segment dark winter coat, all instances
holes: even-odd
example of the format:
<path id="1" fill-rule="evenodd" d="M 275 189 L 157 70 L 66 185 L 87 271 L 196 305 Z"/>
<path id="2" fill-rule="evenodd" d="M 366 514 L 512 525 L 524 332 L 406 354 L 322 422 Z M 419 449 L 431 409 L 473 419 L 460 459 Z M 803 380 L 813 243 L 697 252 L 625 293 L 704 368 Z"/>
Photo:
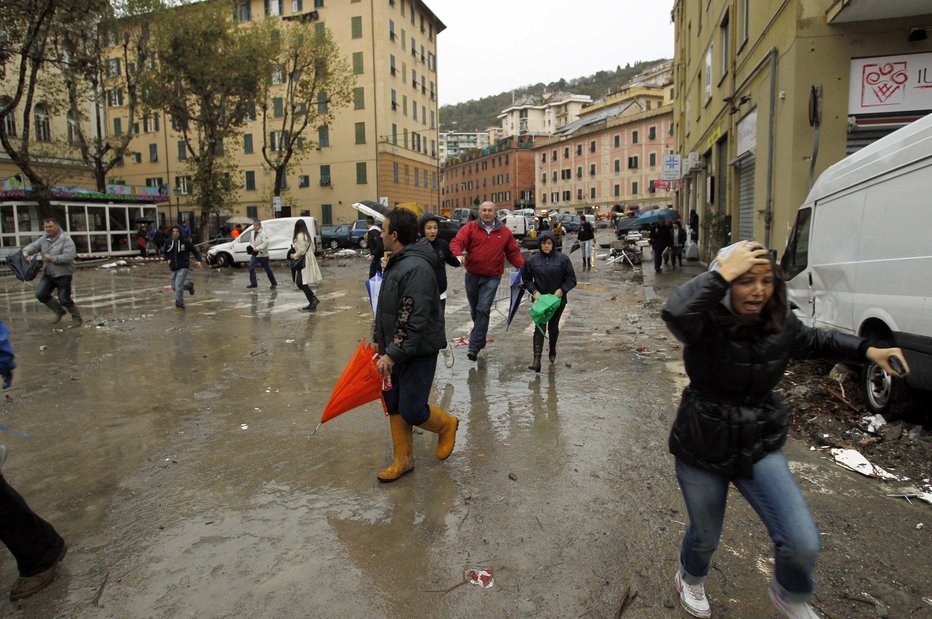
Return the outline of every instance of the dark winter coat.
<path id="1" fill-rule="evenodd" d="M 403 363 L 413 357 L 431 354 L 436 355 L 446 344 L 444 317 L 440 309 L 439 291 L 435 275 L 437 259 L 433 249 L 425 239 L 420 240 L 391 255 L 384 271 L 375 318 L 373 341 L 378 345 L 380 354 L 387 354 L 396 364 Z"/>
<path id="2" fill-rule="evenodd" d="M 461 266 L 458 259 L 452 253 L 450 249 L 449 242 L 443 239 L 435 238 L 434 241 L 428 241 L 434 251 L 437 259 L 435 267 L 435 274 L 439 291 L 442 295 L 447 289 L 447 285 L 446 264 L 456 268 Z"/>
<path id="3" fill-rule="evenodd" d="M 538 252 L 531 256 L 525 263 L 523 269 L 523 280 L 525 287 L 532 295 L 536 292 L 543 294 L 554 294 L 558 288 L 563 291 L 564 303 L 566 302 L 566 294 L 577 284 L 574 268 L 568 256 L 554 248 L 550 253 Z M 553 234 L 548 231 L 541 234 L 541 242 L 547 239 L 554 241 Z"/>
<path id="4" fill-rule="evenodd" d="M 577 240 L 581 242 L 594 239 L 595 237 L 594 230 L 592 224 L 588 220 L 584 220 L 580 225 L 578 232 Z"/>
<path id="5" fill-rule="evenodd" d="M 384 244 L 381 237 L 381 228 L 377 227 L 373 227 L 368 230 L 366 234 L 367 240 L 367 246 L 373 261 L 380 261 L 384 254 Z"/>
<path id="6" fill-rule="evenodd" d="M 868 343 L 861 338 L 836 332 L 806 327 L 789 310 L 783 330 L 770 336 L 757 331 L 739 333 L 733 325 L 734 316 L 722 303 L 730 286 L 718 272 L 709 271 L 698 276 L 678 288 L 663 307 L 662 317 L 673 334 L 684 343 L 684 364 L 691 383 L 685 390 L 669 438 L 669 450 L 677 457 L 692 465 L 709 470 L 729 478 L 752 477 L 753 464 L 768 454 L 781 448 L 786 441 L 788 426 L 787 412 L 773 390 L 781 379 L 790 358 L 819 358 L 852 363 L 864 360 Z"/>
<path id="7" fill-rule="evenodd" d="M 165 245 L 163 250 L 166 258 L 169 262 L 170 270 L 173 271 L 190 268 L 190 255 L 193 253 L 197 262 L 201 262 L 201 256 L 197 248 L 190 239 L 184 238 L 177 239 L 169 238 Z"/>
<path id="8" fill-rule="evenodd" d="M 652 249 L 656 251 L 662 251 L 673 245 L 673 234 L 672 227 L 668 225 L 658 225 L 655 230 L 652 231 L 650 242 Z"/>

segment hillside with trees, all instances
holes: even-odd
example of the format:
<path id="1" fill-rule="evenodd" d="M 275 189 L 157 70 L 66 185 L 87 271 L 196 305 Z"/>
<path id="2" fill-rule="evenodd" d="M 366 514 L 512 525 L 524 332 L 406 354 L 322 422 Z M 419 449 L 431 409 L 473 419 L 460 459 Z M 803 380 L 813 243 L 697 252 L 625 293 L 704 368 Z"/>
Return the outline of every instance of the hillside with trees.
<path id="1" fill-rule="evenodd" d="M 570 92 L 574 94 L 588 95 L 595 100 L 619 89 L 638 74 L 665 60 L 663 59 L 648 61 L 642 61 L 622 67 L 618 65 L 615 70 L 603 70 L 589 76 L 576 78 L 570 80 L 562 79 L 548 84 L 540 83 L 525 86 L 509 91 L 453 105 L 442 105 L 439 110 L 440 127 L 441 131 L 479 131 L 501 124 L 497 117 L 513 100 L 529 95 L 540 95 L 546 92 Z"/>

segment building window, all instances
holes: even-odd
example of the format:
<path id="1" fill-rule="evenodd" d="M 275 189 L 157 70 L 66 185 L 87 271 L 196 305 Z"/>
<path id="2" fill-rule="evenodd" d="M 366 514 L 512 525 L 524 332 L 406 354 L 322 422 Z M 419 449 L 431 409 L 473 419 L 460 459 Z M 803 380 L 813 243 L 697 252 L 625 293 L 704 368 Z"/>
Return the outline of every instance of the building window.
<path id="1" fill-rule="evenodd" d="M 319 184 L 322 186 L 331 186 L 331 178 L 330 165 L 324 164 L 320 166 L 320 179 Z"/>
<path id="2" fill-rule="evenodd" d="M 720 25 L 720 35 L 722 60 L 721 69 L 721 78 L 728 74 L 730 48 L 729 15 L 727 10 Z"/>
<path id="3" fill-rule="evenodd" d="M 353 52 L 352 58 L 353 74 L 361 74 L 364 72 L 363 59 L 363 52 Z"/>
<path id="4" fill-rule="evenodd" d="M 265 0 L 265 12 L 266 16 L 278 16 L 282 14 L 281 5 L 282 0 Z"/>
<path id="5" fill-rule="evenodd" d="M 282 131 L 272 131 L 269 135 L 269 140 L 270 150 L 273 152 L 278 152 L 284 150 L 285 146 L 285 137 Z"/>
<path id="6" fill-rule="evenodd" d="M 742 0 L 741 5 L 742 9 L 741 24 L 742 31 L 741 40 L 742 44 L 746 42 L 749 36 L 749 16 L 750 0 Z"/>
<path id="7" fill-rule="evenodd" d="M 351 18 L 351 38 L 356 39 L 362 38 L 362 16 L 355 16 Z"/>
<path id="8" fill-rule="evenodd" d="M 243 22 L 247 22 L 251 20 L 251 7 L 250 9 L 251 1 L 249 0 L 241 0 L 236 8 L 236 16 L 239 21 Z"/>
<path id="9" fill-rule="evenodd" d="M 317 96 L 317 106 L 319 114 L 326 114 L 328 107 L 329 97 L 328 93 L 324 92 L 319 92 Z"/>
<path id="10" fill-rule="evenodd" d="M 622 187 L 618 184 L 615 184 L 613 190 L 614 197 L 620 197 L 620 187 Z"/>
<path id="11" fill-rule="evenodd" d="M 253 139 L 253 134 L 244 134 L 243 138 L 243 142 L 244 154 L 251 154 L 254 152 Z"/>
<path id="12" fill-rule="evenodd" d="M 277 118 L 281 118 L 284 114 L 284 103 L 283 98 L 279 97 L 273 97 L 273 116 Z"/>
<path id="13" fill-rule="evenodd" d="M 186 160 L 187 156 L 187 150 L 186 141 L 182 140 L 177 141 L 178 155 L 178 160 L 182 161 Z"/>
<path id="14" fill-rule="evenodd" d="M 620 159 L 615 159 L 614 162 L 614 172 L 618 174 L 621 170 L 620 163 Z"/>
<path id="15" fill-rule="evenodd" d="M 582 154 L 582 145 L 581 143 L 576 145 L 576 154 L 577 156 L 581 156 Z"/>
<path id="16" fill-rule="evenodd" d="M 329 127 L 325 125 L 318 128 L 318 146 L 321 148 L 328 147 L 330 146 L 329 135 Z"/>
<path id="17" fill-rule="evenodd" d="M 66 119 L 67 125 L 67 140 L 68 144 L 75 144 L 77 140 L 77 126 L 75 118 L 73 111 L 68 111 Z"/>
<path id="18" fill-rule="evenodd" d="M 633 130 L 632 133 L 632 144 L 637 144 L 639 140 L 639 135 L 637 130 Z"/>
<path id="19" fill-rule="evenodd" d="M 309 187 L 309 176 L 307 175 L 299 175 L 299 187 L 301 188 L 305 188 Z"/>
<path id="20" fill-rule="evenodd" d="M 596 151 L 596 141 L 591 141 L 590 144 L 590 150 L 589 148 L 590 153 L 595 153 Z"/>
<path id="21" fill-rule="evenodd" d="M 415 167 L 414 170 L 414 184 L 415 188 L 420 186 L 419 179 L 419 175 L 420 171 L 419 168 Z"/>
<path id="22" fill-rule="evenodd" d="M 365 122 L 356 122 L 355 125 L 355 144 L 366 144 L 366 137 Z"/>
<path id="23" fill-rule="evenodd" d="M 367 184 L 367 166 L 366 162 L 356 162 L 356 184 Z"/>
<path id="24" fill-rule="evenodd" d="M 176 176 L 175 181 L 175 186 L 176 192 L 182 195 L 186 195 L 190 194 L 191 190 L 191 176 Z"/>
<path id="25" fill-rule="evenodd" d="M 365 109 L 365 92 L 363 87 L 355 87 L 353 93 L 354 105 L 354 109 Z"/>
<path id="26" fill-rule="evenodd" d="M 705 102 L 708 103 L 712 97 L 712 69 L 713 47 L 711 43 L 706 51 L 705 66 Z"/>
<path id="27" fill-rule="evenodd" d="M 582 170 L 582 166 L 577 166 L 576 175 L 577 178 L 581 178 L 583 174 Z"/>
<path id="28" fill-rule="evenodd" d="M 596 197 L 596 189 L 594 186 L 590 188 L 590 197 L 591 199 L 595 199 Z"/>
<path id="29" fill-rule="evenodd" d="M 637 169 L 638 167 L 638 157 L 636 156 L 630 156 L 632 157 L 628 157 L 628 168 L 631 169 Z"/>
<path id="30" fill-rule="evenodd" d="M 396 123 L 392 123 L 392 144 L 397 145 L 398 143 L 398 128 Z"/>
<path id="31" fill-rule="evenodd" d="M 566 147 L 565 146 L 563 155 L 564 159 L 569 158 L 569 147 Z"/>
<path id="32" fill-rule="evenodd" d="M 322 224 L 326 225 L 330 225 L 333 223 L 332 218 L 332 204 L 321 204 L 321 214 Z"/>
<path id="33" fill-rule="evenodd" d="M 590 164 L 590 176 L 595 176 L 596 174 L 596 164 Z"/>
<path id="34" fill-rule="evenodd" d="M 632 192 L 631 190 L 632 195 L 634 195 L 638 194 L 638 183 L 639 182 L 636 181 L 632 182 Z"/>
<path id="35" fill-rule="evenodd" d="M 245 171 L 245 189 L 248 191 L 253 191 L 256 189 L 255 176 L 255 171 Z"/>
<path id="36" fill-rule="evenodd" d="M 15 119 L 12 114 L 7 117 L 7 132 L 10 137 L 16 137 L 15 126 Z M 122 118 L 113 118 L 113 128 L 114 136 L 120 136 L 122 133 Z"/>
<path id="37" fill-rule="evenodd" d="M 48 108 L 45 104 L 39 104 L 35 106 L 34 118 L 35 122 L 35 131 L 36 141 L 43 142 L 51 142 L 50 118 Z"/>
<path id="38" fill-rule="evenodd" d="M 399 165 L 397 162 L 393 162 L 392 164 L 393 182 L 398 183 L 399 181 Z"/>
<path id="39" fill-rule="evenodd" d="M 149 162 L 158 162 L 158 153 L 157 144 L 149 144 Z"/>
<path id="40" fill-rule="evenodd" d="M 649 156 L 649 166 L 651 167 L 655 167 L 656 165 L 656 153 L 650 153 Z"/>
<path id="41" fill-rule="evenodd" d="M 133 162 L 136 164 L 141 164 L 142 162 L 142 154 L 139 152 L 134 152 L 136 153 L 132 153 L 133 158 Z"/>
<path id="42" fill-rule="evenodd" d="M 620 135 L 615 135 L 614 138 L 614 146 L 615 148 L 619 148 L 620 146 Z"/>

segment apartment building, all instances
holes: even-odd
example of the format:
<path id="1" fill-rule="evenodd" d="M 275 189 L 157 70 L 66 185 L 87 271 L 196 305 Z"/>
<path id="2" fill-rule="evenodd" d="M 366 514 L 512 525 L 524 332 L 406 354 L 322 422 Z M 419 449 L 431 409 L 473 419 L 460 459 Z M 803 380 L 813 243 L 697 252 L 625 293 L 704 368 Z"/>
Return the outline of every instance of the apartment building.
<path id="1" fill-rule="evenodd" d="M 882 0 L 784 0 L 780 2 L 753 2 L 749 0 L 677 0 L 672 11 L 675 29 L 674 106 L 676 149 L 682 160 L 682 178 L 678 201 L 681 211 L 696 210 L 700 216 L 700 242 L 706 253 L 737 239 L 755 239 L 782 253 L 797 209 L 819 173 L 851 152 L 932 110 L 932 43 L 926 31 L 932 24 L 932 5 L 926 2 L 886 2 Z"/>
<path id="2" fill-rule="evenodd" d="M 585 109 L 578 119 L 535 145 L 534 152 L 536 189 L 539 208 L 581 213 L 623 211 L 630 207 L 644 210 L 657 207 L 672 207 L 675 197 L 671 185 L 661 182 L 663 157 L 674 149 L 672 89 L 668 86 L 629 85 Z"/>
<path id="3" fill-rule="evenodd" d="M 440 133 L 439 142 L 439 162 L 442 167 L 448 158 L 456 158 L 465 152 L 471 150 L 484 148 L 490 144 L 490 136 L 488 132 L 455 132 L 451 131 Z"/>
<path id="4" fill-rule="evenodd" d="M 449 216 L 454 209 L 462 207 L 475 207 L 482 202 L 491 201 L 500 209 L 535 208 L 534 170 L 533 137 L 527 136 L 518 138 L 507 138 L 478 151 L 468 153 L 457 159 L 449 159 L 443 167 L 442 213 Z"/>
<path id="5" fill-rule="evenodd" d="M 272 200 L 274 176 L 262 159 L 262 118 L 248 123 L 239 142 L 223 146 L 234 157 L 239 183 L 243 188 L 221 215 L 266 218 L 274 216 L 313 215 L 323 224 L 352 221 L 358 216 L 350 205 L 363 199 L 381 200 L 390 205 L 414 201 L 435 212 L 439 210 L 440 196 L 438 153 L 437 36 L 446 27 L 421 0 L 239 0 L 234 7 L 235 16 L 244 23 L 262 19 L 296 20 L 310 28 L 328 30 L 357 75 L 353 105 L 338 112 L 332 126 L 306 131 L 304 141 L 309 145 L 303 157 L 291 167 L 285 179 L 280 209 L 273 210 Z M 197 212 L 191 196 L 191 172 L 186 164 L 183 137 L 157 112 L 138 122 L 130 122 L 120 101 L 109 101 L 107 126 L 111 131 L 116 126 L 136 134 L 129 148 L 136 154 L 113 172 L 127 183 L 154 186 L 166 184 L 172 193 L 172 207 L 163 207 L 164 214 Z"/>
<path id="6" fill-rule="evenodd" d="M 587 95 L 558 92 L 541 95 L 527 95 L 516 101 L 502 111 L 498 116 L 501 122 L 503 136 L 549 135 L 576 120 L 585 105 L 591 103 L 591 98 Z"/>

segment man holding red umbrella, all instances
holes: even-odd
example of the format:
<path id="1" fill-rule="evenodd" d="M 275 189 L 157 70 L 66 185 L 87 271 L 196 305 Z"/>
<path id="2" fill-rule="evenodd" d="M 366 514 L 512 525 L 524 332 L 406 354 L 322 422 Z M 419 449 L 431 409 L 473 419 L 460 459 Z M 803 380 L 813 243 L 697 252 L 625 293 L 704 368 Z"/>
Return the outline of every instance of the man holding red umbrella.
<path id="1" fill-rule="evenodd" d="M 457 418 L 428 403 L 439 350 L 446 345 L 443 313 L 440 308 L 440 297 L 435 275 L 436 256 L 431 246 L 424 239 L 418 240 L 418 221 L 415 212 L 398 207 L 386 216 L 381 235 L 386 252 L 392 252 L 385 268 L 376 312 L 373 339 L 380 353 L 376 366 L 385 383 L 391 383 L 383 395 L 389 415 L 394 457 L 392 464 L 376 474 L 380 482 L 391 482 L 414 469 L 412 426 L 417 425 L 424 429 L 439 434 L 436 452 L 437 459 L 446 460 L 453 450 L 458 423 Z"/>

